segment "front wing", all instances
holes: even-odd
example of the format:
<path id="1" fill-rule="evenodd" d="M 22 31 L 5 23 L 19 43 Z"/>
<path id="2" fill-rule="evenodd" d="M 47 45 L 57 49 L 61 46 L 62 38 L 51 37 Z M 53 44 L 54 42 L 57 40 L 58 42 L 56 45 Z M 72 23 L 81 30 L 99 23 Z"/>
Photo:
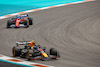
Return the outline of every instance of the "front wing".
<path id="1" fill-rule="evenodd" d="M 41 60 L 43 58 L 40 56 L 36 57 L 35 57 L 31 60 Z M 59 57 L 51 55 L 49 58 L 50 59 L 48 60 L 53 59 L 59 58 Z"/>
<path id="2" fill-rule="evenodd" d="M 27 26 L 23 24 L 19 24 L 19 26 L 17 28 L 22 27 L 27 27 Z M 9 26 L 11 27 L 9 28 L 16 28 L 16 27 L 15 24 L 13 24 Z"/>

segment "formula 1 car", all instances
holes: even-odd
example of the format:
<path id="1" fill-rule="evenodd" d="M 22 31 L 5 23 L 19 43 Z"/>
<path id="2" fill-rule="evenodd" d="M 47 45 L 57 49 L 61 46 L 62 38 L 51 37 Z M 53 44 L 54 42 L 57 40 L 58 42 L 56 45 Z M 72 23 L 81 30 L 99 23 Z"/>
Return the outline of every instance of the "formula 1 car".
<path id="1" fill-rule="evenodd" d="M 17 15 L 16 18 L 12 18 L 12 19 L 7 21 L 7 28 L 16 27 L 14 28 L 25 27 L 25 28 L 30 27 L 28 26 L 33 24 L 33 22 L 32 18 L 29 17 L 29 15 Z"/>
<path id="2" fill-rule="evenodd" d="M 26 44 L 29 42 L 25 41 L 20 41 L 22 42 L 16 42 L 16 46 L 14 48 L 13 46 L 12 53 L 14 57 L 19 56 L 22 58 L 26 58 L 28 60 L 38 60 L 39 59 L 43 61 L 52 59 L 56 59 L 60 57 L 60 55 L 58 51 L 56 49 L 52 48 L 51 48 L 47 54 L 46 49 L 46 48 L 39 45 L 35 45 L 38 47 L 33 49 L 31 47 Z M 24 45 L 24 47 L 21 47 L 21 45 Z"/>

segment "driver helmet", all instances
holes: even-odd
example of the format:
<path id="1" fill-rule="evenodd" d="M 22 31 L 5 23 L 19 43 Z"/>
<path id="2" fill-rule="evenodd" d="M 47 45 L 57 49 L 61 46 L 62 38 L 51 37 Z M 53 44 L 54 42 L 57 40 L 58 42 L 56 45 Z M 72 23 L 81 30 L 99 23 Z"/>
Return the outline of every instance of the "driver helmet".
<path id="1" fill-rule="evenodd" d="M 19 15 L 15 16 L 19 19 L 21 19 L 21 15 Z"/>
<path id="2" fill-rule="evenodd" d="M 35 44 L 34 40 L 33 39 L 31 42 L 34 46 Z"/>

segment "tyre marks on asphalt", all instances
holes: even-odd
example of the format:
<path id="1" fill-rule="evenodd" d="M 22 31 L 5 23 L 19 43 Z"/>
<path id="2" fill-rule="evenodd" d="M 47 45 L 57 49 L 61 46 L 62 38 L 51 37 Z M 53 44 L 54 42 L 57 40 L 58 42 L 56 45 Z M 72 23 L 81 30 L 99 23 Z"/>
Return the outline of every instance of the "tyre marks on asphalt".
<path id="1" fill-rule="evenodd" d="M 73 5 L 61 7 L 58 8 L 41 11 L 34 12 L 32 13 L 27 13 L 33 18 L 35 22 L 34 25 L 29 27 L 30 28 L 24 29 L 19 29 L 21 28 L 15 29 L 5 29 L 4 26 L 6 25 L 6 21 L 11 18 L 7 18 L 3 20 L 0 20 L 0 34 L 1 40 L 0 42 L 2 43 L 0 46 L 1 47 L 3 48 L 0 49 L 0 53 L 5 55 L 10 56 L 12 55 L 11 52 L 12 47 L 15 46 L 15 42 L 18 41 L 26 40 L 30 40 L 34 39 L 36 42 L 37 43 L 44 46 L 47 46 L 47 50 L 49 47 L 53 47 L 55 48 L 60 52 L 61 56 L 62 57 L 58 60 L 50 61 L 46 62 L 48 61 L 40 62 L 42 61 L 31 61 L 33 62 L 45 64 L 54 66 L 59 67 L 96 67 L 100 67 L 100 44 L 100 36 L 99 38 L 100 30 L 99 32 L 100 26 L 100 5 L 100 1 L 98 0 L 97 1 Z M 6 35 L 9 37 L 4 36 Z M 8 33 L 10 35 L 7 35 Z M 3 43 L 3 46 L 2 45 Z"/>

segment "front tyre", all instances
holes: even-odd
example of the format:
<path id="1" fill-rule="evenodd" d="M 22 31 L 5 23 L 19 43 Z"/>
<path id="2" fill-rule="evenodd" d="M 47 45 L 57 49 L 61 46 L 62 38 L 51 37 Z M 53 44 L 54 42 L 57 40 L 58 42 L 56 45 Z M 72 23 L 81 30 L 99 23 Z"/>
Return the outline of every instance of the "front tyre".
<path id="1" fill-rule="evenodd" d="M 28 28 L 29 27 L 29 23 L 26 19 L 24 22 L 25 27 Z"/>
<path id="2" fill-rule="evenodd" d="M 29 25 L 33 25 L 33 19 L 32 18 L 28 18 L 29 22 Z"/>
<path id="3" fill-rule="evenodd" d="M 50 50 L 50 55 L 53 55 L 57 57 L 60 57 L 60 55 L 58 51 L 56 49 L 52 48 Z"/>
<path id="4" fill-rule="evenodd" d="M 7 28 L 10 28 L 10 26 L 12 23 L 11 19 L 10 21 L 9 19 L 7 22 Z"/>

